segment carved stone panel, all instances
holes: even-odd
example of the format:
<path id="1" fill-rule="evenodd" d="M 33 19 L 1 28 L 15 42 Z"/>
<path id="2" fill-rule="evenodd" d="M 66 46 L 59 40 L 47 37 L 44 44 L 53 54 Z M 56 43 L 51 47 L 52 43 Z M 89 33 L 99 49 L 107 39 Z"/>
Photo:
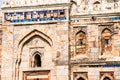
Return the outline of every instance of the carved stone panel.
<path id="1" fill-rule="evenodd" d="M 76 55 L 81 54 L 86 54 L 86 50 L 87 46 L 86 47 L 87 43 L 86 45 L 87 39 L 87 32 L 86 34 L 87 30 L 86 32 L 86 27 L 85 27 L 81 26 L 83 27 L 78 27 L 74 28 L 74 33 L 75 31 L 74 35 L 75 33 L 75 41 L 76 45 L 75 43 L 76 47 Z"/>

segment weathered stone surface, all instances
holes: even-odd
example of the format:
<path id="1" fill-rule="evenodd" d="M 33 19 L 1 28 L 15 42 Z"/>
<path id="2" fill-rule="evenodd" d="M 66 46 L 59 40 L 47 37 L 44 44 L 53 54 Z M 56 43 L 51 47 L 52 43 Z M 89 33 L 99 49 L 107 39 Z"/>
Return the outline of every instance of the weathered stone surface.
<path id="1" fill-rule="evenodd" d="M 112 80 L 120 80 L 120 63 L 119 65 L 120 57 L 120 14 L 119 16 L 120 10 L 120 0 L 113 1 L 105 0 L 101 1 L 91 0 L 72 0 L 74 1 L 66 0 L 45 0 L 47 1 L 41 0 L 4 0 L 3 5 L 2 11 L 0 11 L 0 30 L 2 31 L 2 35 L 0 31 L 0 66 L 0 70 L 1 80 L 26 80 L 27 76 L 32 77 L 36 77 L 37 80 L 36 75 L 44 75 L 49 76 L 49 80 L 69 80 L 70 77 L 72 80 L 76 80 L 81 77 L 87 80 L 100 80 L 105 78 L 103 77 L 108 77 Z M 33 20 L 29 20 L 28 18 L 32 18 L 36 17 L 32 14 L 39 10 L 42 11 L 37 14 L 37 22 Z M 21 19 L 23 17 L 28 19 L 22 22 L 17 22 L 13 19 Z M 31 15 L 21 16 L 19 12 L 28 12 L 27 15 L 30 12 Z M 43 18 L 38 19 L 38 17 L 42 16 L 42 12 L 44 16 L 43 21 L 39 21 Z M 61 16 L 65 16 L 65 20 L 61 20 Z M 64 8 L 64 12 L 60 11 Z M 49 20 L 49 18 L 52 19 L 53 20 Z M 40 62 L 41 66 L 38 64 Z M 13 13 L 11 12 L 15 12 L 15 14 Z M 77 73 L 76 75 L 73 73 Z M 11 15 L 12 17 L 8 16 Z M 17 20 L 18 21 L 22 20 Z"/>

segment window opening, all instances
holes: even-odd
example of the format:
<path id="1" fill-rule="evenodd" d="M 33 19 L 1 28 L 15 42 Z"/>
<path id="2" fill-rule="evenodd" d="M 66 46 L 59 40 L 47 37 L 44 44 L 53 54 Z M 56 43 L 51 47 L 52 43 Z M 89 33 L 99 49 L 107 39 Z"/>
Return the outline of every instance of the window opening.
<path id="1" fill-rule="evenodd" d="M 36 54 L 34 58 L 34 67 L 41 67 L 41 56 L 38 54 Z"/>

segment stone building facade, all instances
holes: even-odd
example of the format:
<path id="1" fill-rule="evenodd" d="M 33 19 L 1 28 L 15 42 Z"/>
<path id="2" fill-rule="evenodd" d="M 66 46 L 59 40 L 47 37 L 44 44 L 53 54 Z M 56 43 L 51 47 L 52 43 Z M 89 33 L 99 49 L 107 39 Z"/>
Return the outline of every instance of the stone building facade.
<path id="1" fill-rule="evenodd" d="M 34 0 L 36 2 L 32 2 L 33 0 L 23 0 L 23 2 L 20 0 L 17 1 L 15 0 L 8 1 L 4 0 L 4 3 L 2 9 L 3 18 L 2 21 L 2 28 L 3 32 L 2 39 L 2 54 L 1 52 L 2 57 L 1 78 L 1 80 L 62 80 L 68 80 L 68 17 L 68 2 L 67 0 L 60 2 L 59 1 L 55 4 L 48 0 L 45 4 L 43 0 Z M 36 4 L 39 2 L 41 4 Z"/>
<path id="2" fill-rule="evenodd" d="M 1 13 L 2 18 L 1 19 L 0 30 L 1 30 L 0 34 L 1 44 L 0 51 L 1 49 L 1 80 L 120 80 L 120 22 L 120 1 L 118 0 L 45 0 L 47 1 L 41 0 L 4 0 Z"/>
<path id="3" fill-rule="evenodd" d="M 119 50 L 120 46 L 119 45 L 120 37 L 119 32 L 120 34 L 120 17 L 119 12 L 120 6 L 120 2 L 119 0 L 113 1 L 115 0 L 75 0 L 77 1 L 73 1 L 71 12 L 71 16 L 70 31 L 70 56 L 71 61 L 70 59 L 71 66 L 70 64 L 70 70 L 71 80 L 120 80 L 120 61 Z"/>

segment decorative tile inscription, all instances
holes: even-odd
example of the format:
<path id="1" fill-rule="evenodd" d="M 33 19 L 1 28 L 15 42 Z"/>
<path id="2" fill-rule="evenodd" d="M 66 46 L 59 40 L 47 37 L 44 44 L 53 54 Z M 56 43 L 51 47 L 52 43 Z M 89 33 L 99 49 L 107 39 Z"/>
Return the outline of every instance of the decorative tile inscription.
<path id="1" fill-rule="evenodd" d="M 32 22 L 47 21 L 53 21 L 62 20 L 66 20 L 66 14 L 65 9 L 62 9 L 58 10 L 51 10 L 37 11 L 32 11 L 18 12 L 8 12 L 4 13 L 4 16 L 5 22 L 17 23 L 20 22 Z"/>
<path id="2" fill-rule="evenodd" d="M 116 17 L 109 18 L 109 20 L 120 20 L 120 16 L 116 16 Z"/>
<path id="3" fill-rule="evenodd" d="M 102 66 L 106 68 L 109 67 L 120 67 L 120 64 L 110 64 L 108 65 L 104 65 Z"/>

